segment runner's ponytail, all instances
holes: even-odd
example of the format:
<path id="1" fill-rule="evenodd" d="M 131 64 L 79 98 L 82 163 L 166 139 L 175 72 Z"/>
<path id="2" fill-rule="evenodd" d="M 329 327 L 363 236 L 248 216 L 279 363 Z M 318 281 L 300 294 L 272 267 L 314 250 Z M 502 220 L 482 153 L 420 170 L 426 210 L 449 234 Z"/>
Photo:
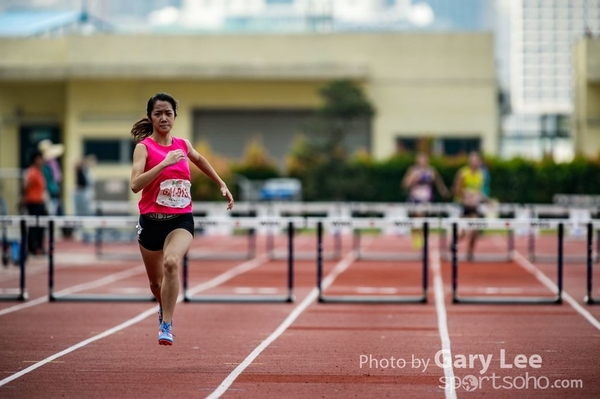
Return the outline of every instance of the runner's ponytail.
<path id="1" fill-rule="evenodd" d="M 136 143 L 141 141 L 152 134 L 153 130 L 152 122 L 147 118 L 143 118 L 134 124 L 131 130 L 131 134 L 133 138 Z"/>

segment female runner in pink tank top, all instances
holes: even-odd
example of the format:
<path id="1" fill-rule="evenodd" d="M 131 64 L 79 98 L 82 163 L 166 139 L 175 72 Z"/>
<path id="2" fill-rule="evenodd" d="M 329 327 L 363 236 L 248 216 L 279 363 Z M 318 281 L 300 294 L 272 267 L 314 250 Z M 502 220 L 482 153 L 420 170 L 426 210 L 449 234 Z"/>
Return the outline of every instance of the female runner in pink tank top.
<path id="1" fill-rule="evenodd" d="M 177 113 L 177 103 L 174 98 L 165 93 L 158 93 L 149 99 L 147 105 L 147 117 L 139 121 L 132 127 L 131 134 L 137 143 L 133 155 L 133 164 L 131 176 L 131 188 L 134 193 L 142 192 L 139 204 L 138 242 L 152 292 L 159 304 L 159 328 L 158 341 L 160 345 L 173 345 L 173 335 L 171 331 L 173 316 L 180 285 L 178 268 L 185 254 L 189 250 L 194 234 L 194 222 L 192 214 L 191 181 L 188 159 L 219 186 L 223 195 L 229 201 L 227 209 L 232 209 L 234 201 L 232 195 L 225 184 L 206 159 L 193 148 L 188 140 L 172 136 L 171 132 Z"/>

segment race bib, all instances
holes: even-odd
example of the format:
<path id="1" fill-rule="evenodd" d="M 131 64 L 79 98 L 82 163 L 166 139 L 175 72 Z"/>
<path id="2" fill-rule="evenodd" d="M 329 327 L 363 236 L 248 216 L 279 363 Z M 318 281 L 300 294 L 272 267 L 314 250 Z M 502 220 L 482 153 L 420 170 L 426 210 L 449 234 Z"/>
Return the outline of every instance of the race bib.
<path id="1" fill-rule="evenodd" d="M 191 184 L 189 180 L 173 179 L 161 181 L 159 193 L 156 200 L 156 203 L 163 206 L 174 208 L 186 208 L 191 202 L 191 191 L 190 193 Z"/>
<path id="2" fill-rule="evenodd" d="M 482 197 L 481 193 L 475 190 L 469 189 L 465 189 L 463 192 L 463 204 L 467 206 L 478 206 L 482 200 Z"/>
<path id="3" fill-rule="evenodd" d="M 422 201 L 430 201 L 432 192 L 431 191 L 431 187 L 427 185 L 417 185 L 419 186 L 414 186 L 411 190 L 411 196 L 413 200 Z"/>

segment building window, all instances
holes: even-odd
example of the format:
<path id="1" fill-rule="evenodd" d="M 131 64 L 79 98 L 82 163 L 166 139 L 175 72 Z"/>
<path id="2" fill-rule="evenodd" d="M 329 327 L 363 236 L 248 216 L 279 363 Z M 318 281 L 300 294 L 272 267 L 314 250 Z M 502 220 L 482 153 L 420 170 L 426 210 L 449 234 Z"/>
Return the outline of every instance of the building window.
<path id="1" fill-rule="evenodd" d="M 100 164 L 131 163 L 133 151 L 136 143 L 127 139 L 83 139 L 83 147 L 84 155 L 91 154 L 95 154 L 97 158 L 97 162 Z"/>
<path id="2" fill-rule="evenodd" d="M 417 151 L 418 145 L 418 138 L 397 137 L 396 142 L 396 153 L 413 153 Z"/>
<path id="3" fill-rule="evenodd" d="M 443 154 L 449 156 L 455 155 L 466 154 L 472 151 L 481 151 L 481 138 L 443 138 L 442 141 Z"/>
<path id="4" fill-rule="evenodd" d="M 472 151 L 480 151 L 481 147 L 481 138 L 477 137 L 451 138 L 438 138 L 423 136 L 417 137 L 396 137 L 396 152 L 402 154 L 410 154 L 418 152 L 422 152 L 445 156 L 450 156 L 466 154 Z"/>

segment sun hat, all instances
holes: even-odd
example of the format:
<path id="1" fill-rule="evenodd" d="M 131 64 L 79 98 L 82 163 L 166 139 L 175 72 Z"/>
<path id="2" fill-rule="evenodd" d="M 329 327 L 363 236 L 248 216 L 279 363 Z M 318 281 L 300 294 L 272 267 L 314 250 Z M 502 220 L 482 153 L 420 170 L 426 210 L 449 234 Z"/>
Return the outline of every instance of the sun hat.
<path id="1" fill-rule="evenodd" d="M 47 161 L 58 158 L 63 155 L 64 151 L 64 146 L 61 144 L 53 144 L 51 140 L 45 139 L 38 143 L 38 150 L 42 152 L 43 158 Z"/>

